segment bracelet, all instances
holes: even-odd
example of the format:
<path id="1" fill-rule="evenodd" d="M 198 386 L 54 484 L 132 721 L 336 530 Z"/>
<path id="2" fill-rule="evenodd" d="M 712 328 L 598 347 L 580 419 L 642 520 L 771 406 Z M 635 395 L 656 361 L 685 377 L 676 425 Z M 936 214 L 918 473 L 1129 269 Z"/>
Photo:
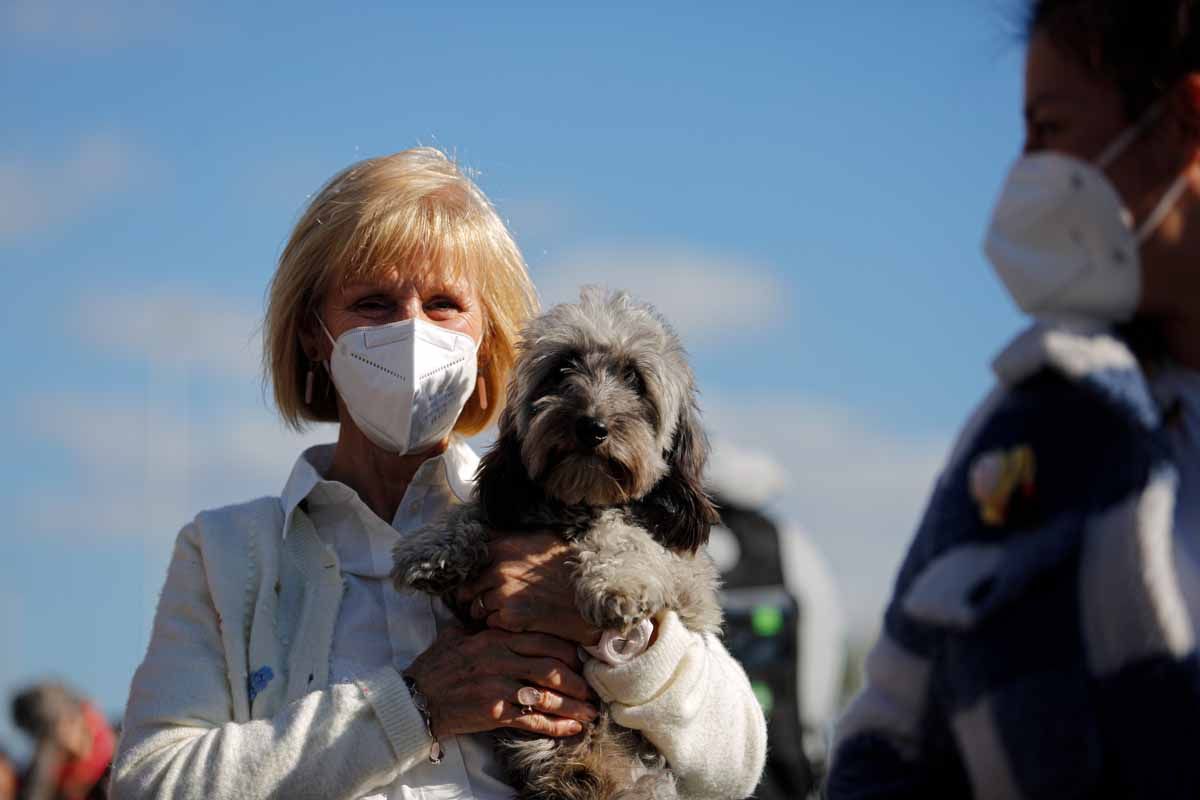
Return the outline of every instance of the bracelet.
<path id="1" fill-rule="evenodd" d="M 428 707 L 428 701 L 424 694 L 418 688 L 415 679 L 407 675 L 403 675 L 403 680 L 410 693 L 414 705 L 422 717 L 427 733 L 432 740 L 429 756 L 430 763 L 437 764 L 441 762 L 443 753 L 437 737 L 433 734 L 431 717 Z"/>

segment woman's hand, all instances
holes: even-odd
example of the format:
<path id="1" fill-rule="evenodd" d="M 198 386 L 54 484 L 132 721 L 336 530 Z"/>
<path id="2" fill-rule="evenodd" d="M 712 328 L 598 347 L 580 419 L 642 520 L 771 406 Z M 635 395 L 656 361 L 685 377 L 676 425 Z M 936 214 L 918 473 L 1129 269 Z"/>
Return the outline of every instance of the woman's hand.
<path id="1" fill-rule="evenodd" d="M 597 709 L 586 702 L 591 690 L 576 670 L 581 666 L 573 644 L 542 634 L 487 630 L 473 635 L 456 626 L 443 630 L 431 646 L 414 660 L 405 673 L 427 699 L 433 734 L 439 735 L 476 733 L 506 727 L 557 737 L 571 736 L 582 732 L 582 724 L 597 717 Z"/>
<path id="2" fill-rule="evenodd" d="M 571 569 L 568 563 L 570 549 L 558 536 L 548 533 L 522 534 L 499 536 L 489 541 L 490 563 L 475 581 L 459 589 L 456 598 L 463 607 L 468 607 L 473 618 L 487 621 L 488 627 L 517 632 L 540 632 L 585 645 L 592 645 L 599 641 L 601 632 L 583 618 L 576 606 Z"/>

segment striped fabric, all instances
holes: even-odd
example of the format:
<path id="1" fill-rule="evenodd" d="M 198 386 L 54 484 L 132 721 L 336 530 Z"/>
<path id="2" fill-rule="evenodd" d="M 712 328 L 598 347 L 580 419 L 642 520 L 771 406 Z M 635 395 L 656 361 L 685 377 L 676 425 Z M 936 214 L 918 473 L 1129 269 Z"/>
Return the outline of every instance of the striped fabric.
<path id="1" fill-rule="evenodd" d="M 1200 743 L 1200 672 L 1193 626 L 1177 583 L 1172 540 L 1176 474 L 1165 446 L 1159 414 L 1134 356 L 1121 340 L 1106 331 L 1038 325 L 1023 333 L 994 363 L 1001 387 L 961 439 L 933 495 L 898 576 L 881 635 L 867 662 L 867 685 L 846 710 L 837 730 L 827 794 L 831 800 L 874 798 L 979 798 L 985 800 L 1100 798 L 1200 798 L 1200 759 L 1190 752 Z M 1032 448 L 1036 468 L 1030 495 L 1018 497 L 1004 522 L 984 521 L 971 475 L 981 457 Z"/>

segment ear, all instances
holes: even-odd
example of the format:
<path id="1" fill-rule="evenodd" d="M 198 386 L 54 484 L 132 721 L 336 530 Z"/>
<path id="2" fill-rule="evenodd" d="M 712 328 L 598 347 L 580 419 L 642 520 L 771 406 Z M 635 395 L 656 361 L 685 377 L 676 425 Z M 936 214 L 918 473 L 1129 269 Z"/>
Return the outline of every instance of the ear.
<path id="1" fill-rule="evenodd" d="M 719 521 L 716 507 L 703 488 L 703 471 L 708 455 L 707 437 L 699 423 L 699 416 L 693 402 L 686 405 L 678 425 L 668 459 L 671 469 L 643 499 L 634 504 L 633 514 L 652 534 L 657 541 L 672 550 L 694 552 L 707 543 L 711 527 Z"/>
<path id="2" fill-rule="evenodd" d="M 476 474 L 476 496 L 491 527 L 501 529 L 515 529 L 520 524 L 520 511 L 534 507 L 544 501 L 543 493 L 530 479 L 521 457 L 520 447 L 511 418 L 510 410 L 506 408 L 501 415 L 499 426 L 500 438 L 482 458 Z"/>
<path id="3" fill-rule="evenodd" d="M 331 354 L 332 347 L 324 331 L 321 327 L 315 311 L 310 310 L 305 313 L 298 326 L 298 335 L 302 350 L 306 359 L 310 362 L 328 361 Z"/>

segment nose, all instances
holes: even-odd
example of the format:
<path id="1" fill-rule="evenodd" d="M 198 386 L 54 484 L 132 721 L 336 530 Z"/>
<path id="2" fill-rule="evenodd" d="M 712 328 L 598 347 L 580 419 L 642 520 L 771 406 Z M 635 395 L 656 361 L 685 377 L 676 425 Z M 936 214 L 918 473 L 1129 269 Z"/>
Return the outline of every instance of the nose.
<path id="1" fill-rule="evenodd" d="M 576 422 L 575 426 L 576 438 L 583 447 L 594 449 L 608 438 L 608 429 L 606 425 L 593 417 L 581 417 Z"/>

